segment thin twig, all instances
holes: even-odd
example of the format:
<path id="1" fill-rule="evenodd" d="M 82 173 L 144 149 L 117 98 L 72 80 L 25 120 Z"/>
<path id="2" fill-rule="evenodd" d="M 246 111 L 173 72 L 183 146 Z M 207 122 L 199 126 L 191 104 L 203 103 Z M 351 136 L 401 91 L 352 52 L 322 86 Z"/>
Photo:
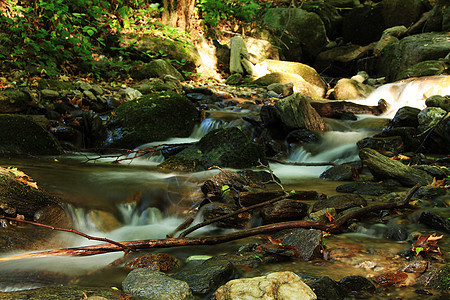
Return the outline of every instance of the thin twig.
<path id="1" fill-rule="evenodd" d="M 290 194 L 286 194 L 284 195 L 276 198 L 247 207 L 244 207 L 233 212 L 225 215 L 214 218 L 198 224 L 189 228 L 181 233 L 178 238 L 182 238 L 186 236 L 188 234 L 200 228 L 208 225 L 214 223 L 241 213 L 255 209 L 264 206 L 268 205 L 287 198 L 291 195 Z"/>
<path id="2" fill-rule="evenodd" d="M 96 240 L 105 242 L 109 243 L 122 247 L 123 251 L 127 252 L 130 250 L 126 246 L 121 243 L 105 238 L 96 237 L 92 236 L 86 234 L 73 229 L 60 228 L 35 222 L 13 218 L 5 216 L 0 216 L 0 219 L 4 219 L 21 223 L 31 224 L 32 225 L 49 229 L 59 231 L 70 232 L 81 236 L 86 238 L 90 240 Z"/>

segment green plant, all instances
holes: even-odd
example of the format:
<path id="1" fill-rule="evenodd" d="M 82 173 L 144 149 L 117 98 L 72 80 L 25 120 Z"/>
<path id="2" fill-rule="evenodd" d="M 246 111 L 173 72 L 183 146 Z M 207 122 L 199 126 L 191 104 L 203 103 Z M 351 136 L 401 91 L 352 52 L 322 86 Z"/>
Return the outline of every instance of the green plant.
<path id="1" fill-rule="evenodd" d="M 207 26 L 215 27 L 220 23 L 229 19 L 235 19 L 242 22 L 247 23 L 253 22 L 255 20 L 260 16 L 269 8 L 271 4 L 269 1 L 255 0 L 199 0 L 197 5 L 201 12 Z"/>

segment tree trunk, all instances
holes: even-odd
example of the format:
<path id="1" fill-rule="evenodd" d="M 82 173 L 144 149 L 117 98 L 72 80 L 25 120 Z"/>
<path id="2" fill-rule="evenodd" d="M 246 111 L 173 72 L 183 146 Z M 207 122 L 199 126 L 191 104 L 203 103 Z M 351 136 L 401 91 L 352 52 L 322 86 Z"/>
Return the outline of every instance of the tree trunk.
<path id="1" fill-rule="evenodd" d="M 194 10 L 196 5 L 196 0 L 163 0 L 163 7 L 164 9 L 162 17 L 163 22 L 167 25 L 173 27 L 177 27 L 185 31 L 189 31 L 193 26 L 193 22 L 195 19 L 195 14 Z"/>

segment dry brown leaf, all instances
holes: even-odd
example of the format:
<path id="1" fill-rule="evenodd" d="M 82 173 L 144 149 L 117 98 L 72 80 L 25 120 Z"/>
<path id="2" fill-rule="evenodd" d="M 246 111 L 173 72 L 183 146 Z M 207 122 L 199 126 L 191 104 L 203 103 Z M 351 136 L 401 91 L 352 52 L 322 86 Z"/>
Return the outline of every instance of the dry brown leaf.
<path id="1" fill-rule="evenodd" d="M 443 186 L 445 182 L 445 179 L 439 180 L 438 180 L 434 177 L 432 182 L 431 183 L 427 181 L 428 185 L 428 186 L 437 187 Z"/>

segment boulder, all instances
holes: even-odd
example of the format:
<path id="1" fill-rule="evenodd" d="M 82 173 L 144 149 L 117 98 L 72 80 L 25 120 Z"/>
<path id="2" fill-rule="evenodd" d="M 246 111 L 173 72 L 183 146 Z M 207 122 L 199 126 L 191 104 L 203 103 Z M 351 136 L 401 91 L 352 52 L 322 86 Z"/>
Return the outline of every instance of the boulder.
<path id="1" fill-rule="evenodd" d="M 419 218 L 419 222 L 435 230 L 444 231 L 442 232 L 450 233 L 450 221 L 447 219 L 435 213 L 427 211 L 423 211 L 425 212 L 422 212 Z"/>
<path id="2" fill-rule="evenodd" d="M 343 78 L 339 80 L 334 88 L 334 94 L 336 100 L 352 100 L 362 98 L 366 98 L 376 89 L 372 87 L 363 83 L 357 81 L 353 79 Z"/>
<path id="3" fill-rule="evenodd" d="M 421 183 L 426 184 L 432 181 L 432 176 L 427 173 L 427 172 L 407 166 L 400 162 L 386 157 L 374 150 L 369 148 L 365 148 L 360 150 L 359 156 L 363 162 L 368 168 L 376 180 L 380 180 L 393 179 L 399 181 L 403 186 L 411 187 L 420 182 Z"/>
<path id="4" fill-rule="evenodd" d="M 279 55 L 278 50 L 268 41 L 263 39 L 259 39 L 247 36 L 244 39 L 248 52 L 252 58 L 253 56 L 256 63 L 268 59 L 279 60 Z"/>
<path id="5" fill-rule="evenodd" d="M 342 17 L 337 8 L 330 3 L 322 1 L 309 1 L 301 3 L 301 8 L 309 12 L 316 13 L 321 19 L 324 24 L 328 38 L 334 40 L 336 37 L 341 36 Z"/>
<path id="6" fill-rule="evenodd" d="M 161 272 L 139 268 L 131 271 L 122 283 L 123 291 L 134 296 L 134 297 L 147 299 L 176 300 L 185 299 L 193 295 L 187 283 L 168 276 Z"/>
<path id="7" fill-rule="evenodd" d="M 388 45 L 399 41 L 399 38 L 404 36 L 406 34 L 407 30 L 406 26 L 400 25 L 402 26 L 395 26 L 387 29 L 383 31 L 383 33 L 380 39 L 375 46 L 374 50 L 373 51 L 375 55 L 379 55 L 381 54 L 383 49 Z"/>
<path id="8" fill-rule="evenodd" d="M 211 131 L 207 134 L 195 145 L 188 147 L 175 155 L 171 156 L 159 165 L 159 169 L 186 171 L 202 171 L 214 166 L 226 167 L 240 169 L 258 166 L 259 162 L 266 163 L 263 146 L 250 141 L 244 133 L 239 129 L 234 127 L 232 128 L 223 128 Z"/>
<path id="9" fill-rule="evenodd" d="M 314 131 L 326 131 L 327 127 L 325 123 L 309 102 L 309 98 L 299 94 L 295 94 L 280 100 L 274 106 L 276 111 L 279 116 L 282 125 L 286 133 L 295 129 L 306 129 Z"/>
<path id="10" fill-rule="evenodd" d="M 363 296 L 360 294 L 369 293 L 374 293 L 376 289 L 375 285 L 368 279 L 362 276 L 355 275 L 353 276 L 347 276 L 343 278 L 339 281 L 339 285 L 345 296 L 346 297 L 350 296 L 350 294 L 356 294 L 359 296 Z"/>
<path id="11" fill-rule="evenodd" d="M 337 212 L 345 210 L 352 207 L 357 207 L 366 206 L 367 204 L 366 200 L 362 196 L 356 195 L 338 195 L 323 199 L 322 199 L 314 203 L 312 210 L 314 212 L 327 208 L 334 208 Z"/>
<path id="12" fill-rule="evenodd" d="M 23 91 L 14 89 L 6 89 L 1 91 L 0 92 L 0 113 L 12 113 L 23 112 L 26 108 L 29 102 L 32 100 L 29 94 Z"/>
<path id="13" fill-rule="evenodd" d="M 295 74 L 300 76 L 307 82 L 312 85 L 317 95 L 323 98 L 325 96 L 327 87 L 324 81 L 314 68 L 302 63 L 297 62 L 274 60 L 267 59 L 260 63 L 260 65 L 266 68 L 269 72 L 274 73 L 278 72 Z"/>
<path id="14" fill-rule="evenodd" d="M 212 202 L 202 206 L 202 214 L 205 221 L 226 215 L 234 212 L 240 208 L 237 205 L 217 202 Z M 223 228 L 245 228 L 249 226 L 250 222 L 251 214 L 248 212 L 244 212 L 214 223 L 215 226 Z"/>
<path id="15" fill-rule="evenodd" d="M 0 175 L 2 179 L 0 182 L 0 214 L 12 217 L 22 215 L 26 221 L 33 221 L 57 227 L 71 227 L 70 217 L 66 214 L 62 207 L 62 200 L 51 195 L 42 189 L 37 189 L 37 184 L 30 179 L 27 175 L 16 169 L 8 169 L 0 168 Z M 38 228 L 8 225 L 10 222 L 2 222 L 2 230 L 0 230 L 0 247 L 1 251 L 24 250 L 35 250 L 50 246 L 47 245 L 54 236 L 53 232 L 42 231 Z"/>
<path id="16" fill-rule="evenodd" d="M 428 60 L 437 60 L 446 56 L 450 51 L 450 32 L 430 32 L 409 36 L 404 38 L 398 42 L 385 47 L 382 53 L 378 72 L 385 75 L 388 81 L 395 81 L 402 72 L 420 62 Z"/>
<path id="17" fill-rule="evenodd" d="M 438 107 L 427 107 L 421 111 L 418 115 L 419 126 L 419 130 L 424 131 L 430 128 L 434 128 L 430 135 L 428 136 L 424 143 L 424 152 L 431 153 L 437 153 L 444 154 L 448 153 L 448 150 L 450 147 L 446 142 L 448 139 L 450 132 L 448 132 L 447 122 L 444 120 L 448 120 L 450 116 L 446 111 Z"/>
<path id="18" fill-rule="evenodd" d="M 274 31 L 276 35 L 281 36 L 281 43 L 279 43 L 281 57 L 282 55 L 285 60 L 294 61 L 312 61 L 319 52 L 324 48 L 327 43 L 326 30 L 323 22 L 317 14 L 308 12 L 299 8 L 271 8 L 266 13 L 264 17 L 264 21 L 267 26 Z"/>
<path id="19" fill-rule="evenodd" d="M 138 67 L 133 73 L 132 76 L 135 79 L 140 80 L 144 79 L 164 77 L 165 75 L 169 75 L 175 78 L 180 81 L 184 81 L 183 75 L 173 66 L 169 60 L 165 59 L 157 59 Z"/>
<path id="20" fill-rule="evenodd" d="M 291 246 L 295 247 L 297 255 L 302 259 L 309 261 L 315 258 L 323 258 L 321 251 L 323 247 L 322 242 L 322 231 L 318 230 L 308 229 L 293 229 L 287 237 L 283 239 L 282 244 L 286 246 Z"/>
<path id="21" fill-rule="evenodd" d="M 450 4 L 448 0 L 436 0 L 436 2 L 429 14 L 425 23 L 424 31 L 428 32 L 435 31 L 450 31 L 450 17 L 449 19 L 450 11 Z"/>
<path id="22" fill-rule="evenodd" d="M 150 253 L 146 254 L 142 254 L 129 260 L 125 263 L 124 267 L 132 270 L 140 268 L 157 271 L 164 272 L 172 271 L 180 266 L 180 261 L 176 258 L 168 254 L 164 253 Z"/>
<path id="23" fill-rule="evenodd" d="M 367 6 L 355 8 L 345 15 L 343 19 L 343 37 L 346 42 L 350 42 L 354 44 L 364 46 L 379 40 L 384 30 L 387 28 L 384 23 L 383 10 L 382 5 L 377 5 L 373 6 Z"/>
<path id="24" fill-rule="evenodd" d="M 137 38 L 135 34 L 121 34 L 122 41 L 121 39 L 120 47 L 126 48 L 132 45 L 131 47 L 144 53 L 157 56 L 162 54 L 165 58 L 174 60 L 180 62 L 185 62 L 184 67 L 189 71 L 195 71 L 195 68 L 201 65 L 201 58 L 198 52 L 192 44 L 179 40 L 173 40 L 173 39 L 156 36 L 144 35 Z M 148 56 L 143 58 L 148 58 Z"/>
<path id="25" fill-rule="evenodd" d="M 342 77 L 343 76 L 350 76 L 355 73 L 357 66 L 357 61 L 370 55 L 376 44 L 375 42 L 362 46 L 355 44 L 351 44 L 351 43 L 326 50 L 318 54 L 314 63 L 314 68 L 319 72 L 325 72 L 330 75 Z"/>
<path id="26" fill-rule="evenodd" d="M 376 136 L 372 137 L 368 137 L 361 140 L 357 142 L 358 149 L 366 148 L 370 148 L 382 152 L 390 151 L 396 153 L 402 153 L 404 150 L 404 145 L 402 137 L 398 136 Z"/>
<path id="27" fill-rule="evenodd" d="M 279 201 L 271 205 L 264 207 L 261 212 L 262 219 L 264 224 L 270 224 L 272 223 L 303 219 L 308 213 L 308 205 L 300 201 L 287 199 Z"/>
<path id="28" fill-rule="evenodd" d="M 406 106 L 399 108 L 394 117 L 391 121 L 388 126 L 388 128 L 405 127 L 411 127 L 416 128 L 419 124 L 417 116 L 419 114 L 420 110 L 420 109 L 412 107 Z"/>
<path id="29" fill-rule="evenodd" d="M 338 181 L 353 181 L 357 174 L 359 174 L 359 170 L 357 170 L 361 167 L 355 167 L 354 165 L 350 164 L 340 164 L 342 165 L 333 166 L 325 171 L 320 175 L 320 178 L 327 180 Z"/>
<path id="30" fill-rule="evenodd" d="M 301 278 L 294 273 L 289 271 L 271 273 L 265 276 L 260 277 L 237 279 L 230 281 L 216 290 L 214 294 L 217 300 L 234 299 L 253 299 L 288 300 L 301 299 L 305 300 L 312 299 L 317 299 L 317 297 L 308 285 L 303 282 Z"/>
<path id="31" fill-rule="evenodd" d="M 150 94 L 125 103 L 116 108 L 107 123 L 108 137 L 105 146 L 110 147 L 125 148 L 132 149 L 142 144 L 154 141 L 161 141 L 171 137 L 186 137 L 190 135 L 195 125 L 199 120 L 199 115 L 197 110 L 193 104 L 185 97 L 181 95 L 167 92 L 168 93 Z"/>
<path id="32" fill-rule="evenodd" d="M 402 25 L 408 27 L 418 21 L 421 16 L 425 11 L 425 7 L 422 0 L 383 0 L 381 3 L 382 8 L 382 12 L 384 23 L 385 28 Z"/>
<path id="33" fill-rule="evenodd" d="M 341 185 L 336 187 L 336 191 L 344 193 L 350 193 L 368 195 L 378 196 L 392 192 L 398 190 L 398 186 L 392 181 L 387 180 L 382 182 L 362 181 L 358 181 Z"/>
<path id="34" fill-rule="evenodd" d="M 409 67 L 398 74 L 396 80 L 399 80 L 414 77 L 419 77 L 436 75 L 440 75 L 445 72 L 448 68 L 448 66 L 445 62 L 437 60 L 426 60 Z"/>
<path id="35" fill-rule="evenodd" d="M 252 83 L 263 86 L 267 86 L 274 83 L 287 84 L 292 83 L 294 92 L 307 96 L 315 100 L 323 99 L 321 95 L 317 93 L 317 87 L 308 82 L 302 77 L 299 75 L 290 73 L 282 72 L 273 72 L 275 73 L 270 73 L 263 76 L 257 79 Z"/>
<path id="36" fill-rule="evenodd" d="M 425 102 L 426 106 L 429 107 L 438 107 L 448 112 L 450 112 L 450 94 L 449 96 L 445 96 L 435 95 L 434 96 L 428 97 Z"/>
<path id="37" fill-rule="evenodd" d="M 211 258 L 199 264 L 189 265 L 189 264 L 182 270 L 172 275 L 172 277 L 187 283 L 192 291 L 196 294 L 204 295 L 212 292 L 232 278 L 234 271 L 233 264 L 227 260 L 223 259 Z"/>
<path id="38" fill-rule="evenodd" d="M 44 128 L 33 120 L 32 118 L 20 115 L 1 114 L 0 117 L 0 154 L 27 155 L 59 155 L 63 154 L 63 150 L 57 140 Z"/>
<path id="39" fill-rule="evenodd" d="M 336 300 L 343 299 L 343 294 L 339 284 L 327 276 L 324 276 L 311 282 L 309 285 L 316 295 L 317 295 L 318 299 L 329 300 Z"/>

